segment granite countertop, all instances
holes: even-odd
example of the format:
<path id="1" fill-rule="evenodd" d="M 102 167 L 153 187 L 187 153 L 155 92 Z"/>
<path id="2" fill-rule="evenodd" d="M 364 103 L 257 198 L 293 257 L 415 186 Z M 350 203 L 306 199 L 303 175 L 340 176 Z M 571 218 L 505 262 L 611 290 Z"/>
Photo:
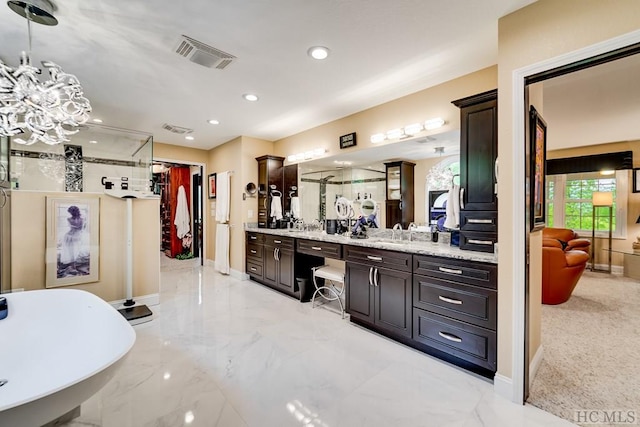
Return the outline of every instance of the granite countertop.
<path id="1" fill-rule="evenodd" d="M 389 250 L 414 254 L 435 256 L 496 264 L 498 263 L 497 254 L 462 250 L 456 246 L 452 246 L 447 243 L 434 243 L 423 239 L 429 233 L 414 233 L 416 240 L 409 242 L 408 237 L 408 232 L 403 230 L 403 241 L 390 241 L 391 230 L 382 229 L 376 230 L 368 239 L 357 239 L 341 235 L 328 235 L 321 231 L 299 231 L 284 229 L 259 228 L 252 224 L 245 224 L 245 231 L 249 231 L 280 236 L 343 244 Z"/>

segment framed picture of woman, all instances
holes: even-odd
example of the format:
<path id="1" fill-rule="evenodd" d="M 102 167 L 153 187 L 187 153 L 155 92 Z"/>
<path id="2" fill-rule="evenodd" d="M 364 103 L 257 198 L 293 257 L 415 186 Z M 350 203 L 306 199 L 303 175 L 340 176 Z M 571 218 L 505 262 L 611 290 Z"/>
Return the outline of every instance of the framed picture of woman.
<path id="1" fill-rule="evenodd" d="M 215 199 L 216 197 L 216 182 L 217 174 L 213 173 L 208 175 L 208 191 L 209 191 L 208 195 L 209 199 Z"/>
<path id="2" fill-rule="evenodd" d="M 45 253 L 46 275 L 46 288 L 81 284 L 99 281 L 99 198 L 94 196 L 82 196 L 71 198 L 61 198 L 47 197 L 46 224 L 46 249 Z"/>

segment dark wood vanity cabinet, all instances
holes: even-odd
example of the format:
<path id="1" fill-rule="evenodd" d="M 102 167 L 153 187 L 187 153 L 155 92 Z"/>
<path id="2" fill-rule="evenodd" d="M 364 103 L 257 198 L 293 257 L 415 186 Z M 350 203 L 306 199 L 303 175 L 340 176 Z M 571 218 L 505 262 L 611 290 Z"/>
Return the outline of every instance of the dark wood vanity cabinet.
<path id="1" fill-rule="evenodd" d="M 258 165 L 258 227 L 263 228 L 268 227 L 272 220 L 271 213 L 272 191 L 274 190 L 283 193 L 284 189 L 284 179 L 283 166 L 284 158 L 270 155 L 266 155 L 256 158 Z"/>
<path id="2" fill-rule="evenodd" d="M 347 246 L 344 249 L 346 264 L 345 278 L 347 289 L 346 301 L 347 311 L 352 319 L 370 325 L 375 329 L 390 335 L 411 338 L 412 332 L 412 303 L 412 293 L 411 254 L 360 247 Z"/>
<path id="3" fill-rule="evenodd" d="M 413 339 L 421 344 L 456 357 L 490 372 L 495 372 L 497 368 L 497 265 L 469 261 L 416 255 L 414 259 L 413 292 Z"/>
<path id="4" fill-rule="evenodd" d="M 414 170 L 415 164 L 407 161 L 385 162 L 386 172 L 386 198 L 385 202 L 386 228 L 392 228 L 395 224 L 400 223 L 405 230 L 409 224 L 414 221 Z"/>
<path id="5" fill-rule="evenodd" d="M 460 157 L 460 180 L 461 196 L 460 217 L 459 221 L 461 234 L 460 241 L 460 248 L 464 249 L 488 252 L 493 252 L 493 247 L 497 239 L 497 166 L 496 162 L 498 153 L 497 122 L 497 89 L 454 101 L 453 104 L 460 108 L 461 118 Z"/>

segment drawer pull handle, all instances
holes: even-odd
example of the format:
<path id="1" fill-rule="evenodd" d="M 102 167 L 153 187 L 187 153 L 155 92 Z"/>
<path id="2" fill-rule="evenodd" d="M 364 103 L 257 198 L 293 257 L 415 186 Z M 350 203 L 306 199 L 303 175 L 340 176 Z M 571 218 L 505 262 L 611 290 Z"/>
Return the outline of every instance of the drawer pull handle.
<path id="1" fill-rule="evenodd" d="M 312 246 L 312 249 L 318 251 L 322 251 L 322 247 Z"/>
<path id="2" fill-rule="evenodd" d="M 462 339 L 454 335 L 439 331 L 439 336 L 440 336 L 450 341 L 452 341 L 457 343 L 461 343 L 462 341 Z"/>
<path id="3" fill-rule="evenodd" d="M 443 271 L 442 272 L 454 274 L 460 275 L 464 274 L 462 270 L 456 270 L 443 267 L 438 267 L 439 271 Z"/>
<path id="4" fill-rule="evenodd" d="M 259 211 L 259 216 L 266 216 L 266 212 L 261 211 L 260 213 Z"/>
<path id="5" fill-rule="evenodd" d="M 383 258 L 381 257 L 367 255 L 367 259 L 374 261 L 380 262 L 383 261 Z"/>
<path id="6" fill-rule="evenodd" d="M 274 243 L 279 244 L 283 243 L 282 242 L 281 240 L 274 240 Z"/>
<path id="7" fill-rule="evenodd" d="M 470 239 L 469 238 L 468 243 L 482 245 L 486 245 L 488 246 L 493 244 L 493 241 L 489 240 L 484 240 Z"/>
<path id="8" fill-rule="evenodd" d="M 255 250 L 251 250 L 249 251 L 253 254 L 257 254 L 257 251 Z"/>
<path id="9" fill-rule="evenodd" d="M 462 305 L 464 301 L 453 299 L 446 297 L 440 295 L 439 298 L 442 301 L 449 303 L 458 305 Z"/>
<path id="10" fill-rule="evenodd" d="M 254 267 L 249 268 L 252 270 L 250 271 L 256 271 L 258 270 Z"/>
<path id="11" fill-rule="evenodd" d="M 493 220 L 489 219 L 468 219 L 468 223 L 473 224 L 492 224 L 493 222 Z"/>
<path id="12" fill-rule="evenodd" d="M 250 236 L 250 239 L 253 240 L 257 240 L 257 237 L 255 236 Z"/>

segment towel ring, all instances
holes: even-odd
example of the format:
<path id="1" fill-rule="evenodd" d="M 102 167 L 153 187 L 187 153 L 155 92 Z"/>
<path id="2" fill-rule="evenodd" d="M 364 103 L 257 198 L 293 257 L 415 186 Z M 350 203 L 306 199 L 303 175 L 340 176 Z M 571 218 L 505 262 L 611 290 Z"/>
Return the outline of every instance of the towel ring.
<path id="1" fill-rule="evenodd" d="M 281 197 L 282 195 L 282 193 L 278 190 L 272 190 L 271 193 L 272 197 L 273 196 Z"/>

